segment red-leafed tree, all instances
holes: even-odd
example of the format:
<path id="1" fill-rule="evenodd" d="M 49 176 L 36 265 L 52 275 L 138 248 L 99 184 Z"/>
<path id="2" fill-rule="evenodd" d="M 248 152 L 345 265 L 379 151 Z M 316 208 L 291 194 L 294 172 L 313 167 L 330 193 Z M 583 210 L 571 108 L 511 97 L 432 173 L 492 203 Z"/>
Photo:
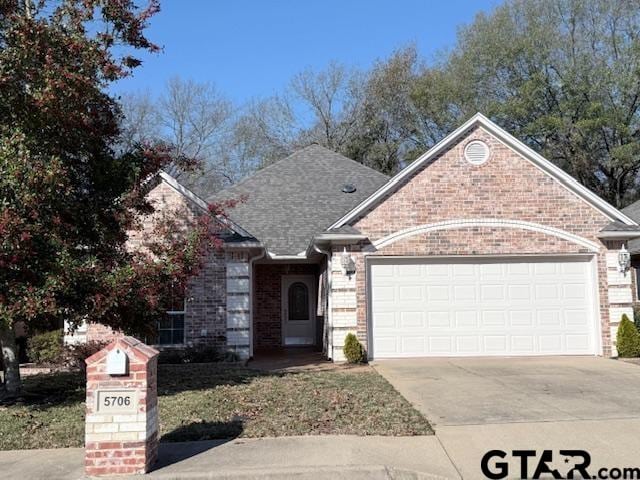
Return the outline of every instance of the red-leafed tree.
<path id="1" fill-rule="evenodd" d="M 143 8 L 128 0 L 0 0 L 0 336 L 5 368 L 4 395 L 16 395 L 21 387 L 12 325 L 22 320 L 31 330 L 61 324 L 63 319 L 75 325 L 90 319 L 131 333 L 147 333 L 166 309 L 173 290 L 184 288 L 189 277 L 197 272 L 205 251 L 219 244 L 214 216 L 223 214 L 221 206 L 214 206 L 183 234 L 176 235 L 169 218 L 158 224 L 155 238 L 144 250 L 132 252 L 126 248 L 127 232 L 139 227 L 139 217 L 154 210 L 145 199 L 156 171 L 171 163 L 191 163 L 172 156 L 170 146 L 138 145 L 124 150 L 119 141 L 121 113 L 116 100 L 107 92 L 108 85 L 128 75 L 141 63 L 132 53 L 159 50 L 144 34 L 149 18 L 160 9 L 156 0 Z"/>

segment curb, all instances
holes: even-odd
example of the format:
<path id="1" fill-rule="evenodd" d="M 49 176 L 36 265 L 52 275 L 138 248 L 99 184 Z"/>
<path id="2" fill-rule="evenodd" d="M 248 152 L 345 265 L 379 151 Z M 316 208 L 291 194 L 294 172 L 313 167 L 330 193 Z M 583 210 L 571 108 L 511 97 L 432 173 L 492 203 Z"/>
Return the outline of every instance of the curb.
<path id="1" fill-rule="evenodd" d="M 323 479 L 348 480 L 449 480 L 447 477 L 421 472 L 391 468 L 383 465 L 352 465 L 336 467 L 335 465 L 309 467 L 257 468 L 241 468 L 230 470 L 222 470 L 206 472 L 152 472 L 146 475 L 149 479 L 168 480 L 248 480 L 252 479 L 261 480 L 319 480 Z M 127 477 L 133 479 L 138 479 L 141 477 Z"/>

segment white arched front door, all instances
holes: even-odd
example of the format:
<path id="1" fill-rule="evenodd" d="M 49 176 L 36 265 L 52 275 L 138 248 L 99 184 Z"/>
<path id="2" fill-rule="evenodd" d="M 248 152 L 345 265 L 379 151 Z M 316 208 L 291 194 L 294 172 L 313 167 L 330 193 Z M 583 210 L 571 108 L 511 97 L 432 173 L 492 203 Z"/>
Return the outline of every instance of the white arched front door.
<path id="1" fill-rule="evenodd" d="M 282 277 L 282 320 L 283 346 L 315 345 L 315 326 L 316 322 L 315 307 L 315 277 L 312 275 L 288 275 Z"/>

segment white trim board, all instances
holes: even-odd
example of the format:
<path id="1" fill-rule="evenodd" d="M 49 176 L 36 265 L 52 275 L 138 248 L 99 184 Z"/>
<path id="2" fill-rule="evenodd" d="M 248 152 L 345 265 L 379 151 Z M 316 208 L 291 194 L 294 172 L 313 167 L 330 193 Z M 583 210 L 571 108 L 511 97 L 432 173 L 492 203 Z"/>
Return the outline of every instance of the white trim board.
<path id="1" fill-rule="evenodd" d="M 179 183 L 177 179 L 164 171 L 160 171 L 159 175 L 161 179 L 165 181 L 168 185 L 203 210 L 208 211 L 209 204 L 183 185 Z M 248 237 L 255 238 L 254 236 L 232 221 L 228 217 L 216 216 L 217 220 L 224 225 L 243 237 Z"/>
<path id="2" fill-rule="evenodd" d="M 563 230 L 552 227 L 525 221 L 493 218 L 473 218 L 469 219 L 455 219 L 407 228 L 390 234 L 373 242 L 373 246 L 378 250 L 405 238 L 434 231 L 452 229 L 475 227 L 487 227 L 521 229 L 545 234 L 557 237 L 578 245 L 588 248 L 592 252 L 598 253 L 601 247 L 595 242 Z"/>
<path id="3" fill-rule="evenodd" d="M 475 115 L 409 165 L 393 177 L 383 186 L 345 215 L 329 227 L 329 230 L 341 227 L 358 216 L 384 198 L 385 194 L 398 185 L 403 179 L 419 169 L 426 163 L 451 146 L 461 136 L 472 127 L 481 126 L 498 140 L 521 155 L 577 196 L 591 205 L 612 220 L 617 220 L 627 225 L 638 225 L 635 221 L 595 194 L 581 184 L 574 178 L 530 148 L 480 113 L 476 113 Z"/>

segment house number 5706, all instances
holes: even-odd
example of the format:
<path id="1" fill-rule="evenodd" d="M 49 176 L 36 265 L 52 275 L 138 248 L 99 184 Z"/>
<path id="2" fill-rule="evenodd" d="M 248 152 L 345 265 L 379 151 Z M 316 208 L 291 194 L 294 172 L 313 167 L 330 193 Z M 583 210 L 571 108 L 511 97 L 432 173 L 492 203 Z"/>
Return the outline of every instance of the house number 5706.
<path id="1" fill-rule="evenodd" d="M 104 396 L 104 406 L 108 407 L 111 406 L 119 406 L 117 407 L 127 406 L 131 405 L 131 398 L 128 396 Z"/>
<path id="2" fill-rule="evenodd" d="M 102 390 L 97 392 L 97 410 L 104 413 L 113 412 L 132 412 L 136 410 L 137 404 L 137 392 L 124 390 L 120 391 L 106 391 Z"/>

